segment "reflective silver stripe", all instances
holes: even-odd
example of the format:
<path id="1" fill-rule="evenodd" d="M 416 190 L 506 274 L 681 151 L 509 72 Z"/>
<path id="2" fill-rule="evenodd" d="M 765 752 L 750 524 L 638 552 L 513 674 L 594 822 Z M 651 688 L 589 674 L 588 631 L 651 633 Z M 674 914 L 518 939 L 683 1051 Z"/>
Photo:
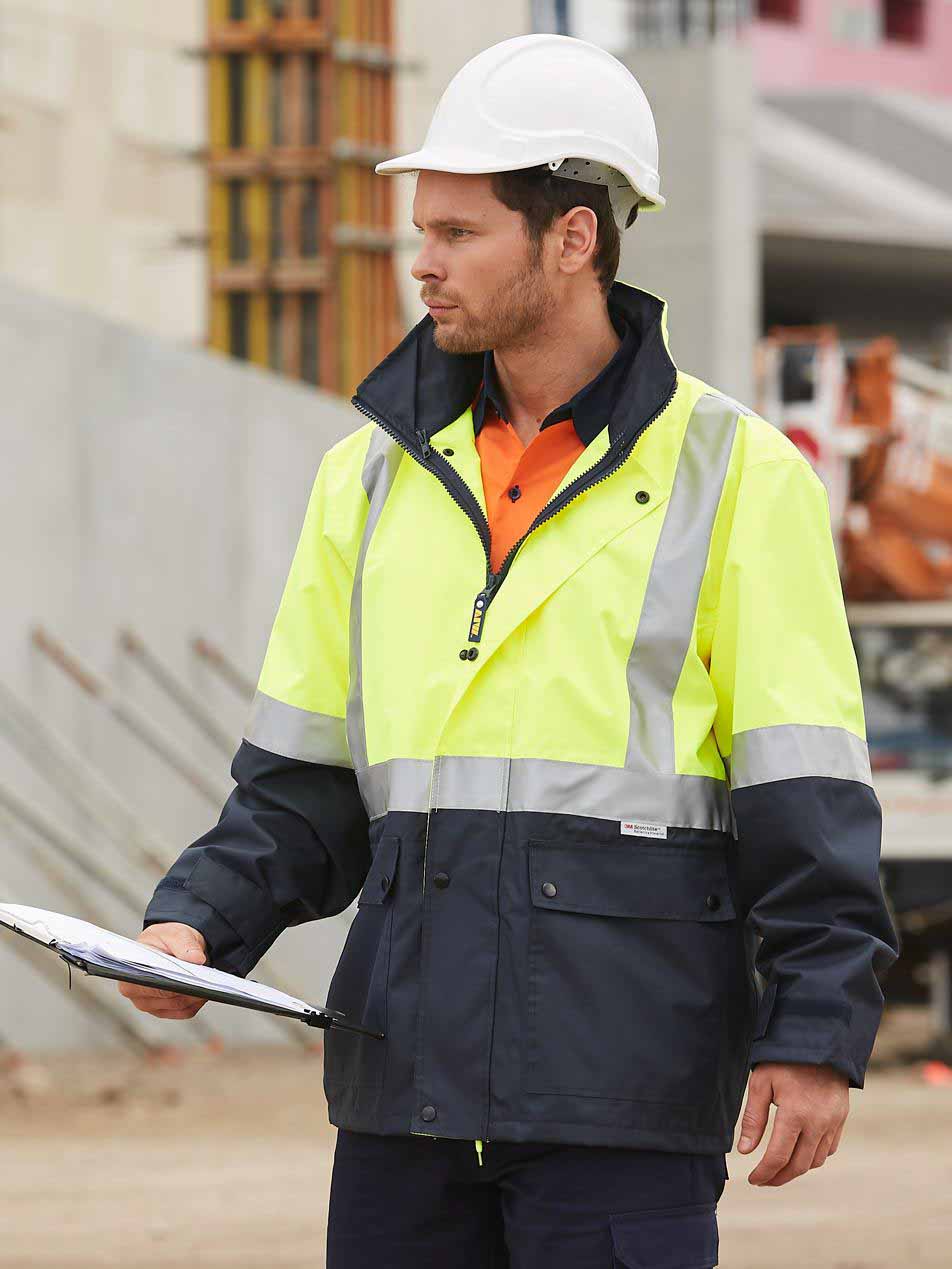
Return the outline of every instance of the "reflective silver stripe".
<path id="1" fill-rule="evenodd" d="M 707 393 L 697 400 L 686 428 L 662 528 L 654 554 L 644 600 L 627 667 L 627 678 L 630 700 L 630 726 L 625 765 L 628 770 L 669 776 L 675 773 L 673 698 L 691 642 L 701 585 L 707 563 L 710 541 L 739 418 L 735 405 Z"/>
<path id="2" fill-rule="evenodd" d="M 723 780 L 700 776 L 648 775 L 619 768 L 543 759 L 439 756 L 433 762 L 423 759 L 394 759 L 357 772 L 359 788 L 370 819 L 394 810 L 423 812 L 442 809 L 506 812 L 531 811 L 583 816 L 612 820 L 639 820 L 670 826 L 731 831 L 728 789 Z"/>
<path id="3" fill-rule="evenodd" d="M 305 761 L 348 767 L 353 765 L 348 751 L 344 719 L 321 713 L 308 711 L 279 701 L 259 690 L 255 692 L 243 736 L 251 743 L 270 752 Z"/>
<path id="4" fill-rule="evenodd" d="M 373 428 L 360 478 L 370 505 L 360 544 L 351 596 L 349 635 L 350 684 L 346 708 L 346 736 L 355 767 L 359 770 L 367 767 L 366 727 L 363 704 L 362 665 L 362 575 L 367 549 L 394 481 L 403 453 L 402 448 L 379 427 Z"/>
<path id="5" fill-rule="evenodd" d="M 730 768 L 733 789 L 791 778 L 810 776 L 829 777 L 860 782 L 872 786 L 872 781 L 867 743 L 847 729 L 832 726 L 785 724 L 747 730 L 734 736 Z"/>

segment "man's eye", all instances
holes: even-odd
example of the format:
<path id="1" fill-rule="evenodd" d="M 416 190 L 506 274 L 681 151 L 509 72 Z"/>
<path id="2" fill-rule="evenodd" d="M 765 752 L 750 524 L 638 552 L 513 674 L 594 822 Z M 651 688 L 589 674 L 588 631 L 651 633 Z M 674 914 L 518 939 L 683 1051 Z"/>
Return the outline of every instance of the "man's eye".
<path id="1" fill-rule="evenodd" d="M 457 235 L 464 236 L 470 232 L 468 230 L 460 228 L 452 227 L 449 231 L 450 235 L 453 236 Z"/>

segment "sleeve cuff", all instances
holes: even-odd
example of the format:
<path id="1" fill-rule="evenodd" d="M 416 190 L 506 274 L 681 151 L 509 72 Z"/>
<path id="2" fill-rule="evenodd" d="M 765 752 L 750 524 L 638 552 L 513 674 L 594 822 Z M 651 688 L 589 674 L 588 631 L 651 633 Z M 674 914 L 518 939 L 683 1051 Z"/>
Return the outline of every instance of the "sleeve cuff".
<path id="1" fill-rule="evenodd" d="M 863 1088 L 865 1071 L 879 1018 L 864 1020 L 864 1014 L 839 1001 L 778 996 L 776 981 L 771 981 L 765 990 L 760 1003 L 749 1060 L 750 1068 L 765 1062 L 829 1065 L 847 1077 L 850 1087 Z"/>
<path id="2" fill-rule="evenodd" d="M 211 904 L 179 885 L 171 885 L 160 882 L 143 916 L 143 929 L 157 922 L 182 922 L 199 931 L 206 940 L 208 963 L 213 968 L 244 977 L 261 958 L 283 929 L 283 923 L 271 928 L 254 944 L 248 945 L 223 916 Z"/>

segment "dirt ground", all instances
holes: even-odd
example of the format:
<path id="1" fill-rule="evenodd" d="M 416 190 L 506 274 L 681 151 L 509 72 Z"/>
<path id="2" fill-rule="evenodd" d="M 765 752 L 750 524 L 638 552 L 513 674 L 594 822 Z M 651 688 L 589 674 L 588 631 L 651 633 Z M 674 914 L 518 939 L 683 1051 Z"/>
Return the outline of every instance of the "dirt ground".
<path id="1" fill-rule="evenodd" d="M 243 1269 L 321 1269 L 335 1128 L 327 1123 L 318 1046 L 310 1056 L 302 1050 L 231 1050 L 215 1053 L 196 1048 L 149 1060 L 104 1052 L 0 1062 L 0 1263 L 3 1269 L 190 1269 L 197 1264 Z M 921 1063 L 900 1063 L 897 1053 L 925 1034 L 921 1011 L 887 1013 L 865 1090 L 852 1093 L 852 1110 L 840 1149 L 824 1167 L 778 1189 L 756 1189 L 745 1182 L 756 1160 L 729 1155 L 730 1178 L 719 1206 L 722 1268 L 731 1269 L 949 1269 L 952 1264 L 952 1084 L 928 1084 Z"/>

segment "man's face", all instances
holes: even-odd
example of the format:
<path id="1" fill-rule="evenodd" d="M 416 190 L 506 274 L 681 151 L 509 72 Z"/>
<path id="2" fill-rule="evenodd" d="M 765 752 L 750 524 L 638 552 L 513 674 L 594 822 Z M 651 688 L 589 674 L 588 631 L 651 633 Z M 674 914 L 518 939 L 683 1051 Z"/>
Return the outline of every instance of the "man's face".
<path id="1" fill-rule="evenodd" d="M 421 239 L 421 248 L 410 272 L 421 284 L 421 299 L 429 307 L 434 323 L 434 342 L 448 353 L 470 353 L 522 345 L 535 333 L 557 302 L 545 270 L 545 252 L 533 253 L 522 214 L 509 209 L 493 195 L 489 175 L 454 174 L 420 170 L 413 207 L 413 220 Z"/>

